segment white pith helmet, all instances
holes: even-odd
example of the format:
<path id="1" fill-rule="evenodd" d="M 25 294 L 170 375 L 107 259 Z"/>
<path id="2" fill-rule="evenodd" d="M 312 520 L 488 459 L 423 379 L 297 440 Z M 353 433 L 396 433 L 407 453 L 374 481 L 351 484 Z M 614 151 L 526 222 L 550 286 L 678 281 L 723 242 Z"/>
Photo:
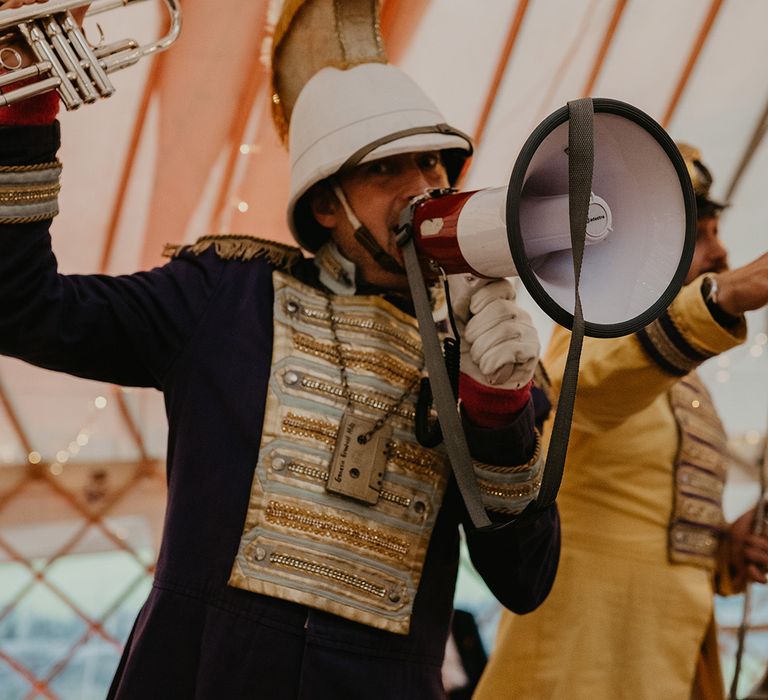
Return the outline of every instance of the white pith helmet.
<path id="1" fill-rule="evenodd" d="M 322 68 L 306 83 L 298 96 L 290 118 L 289 147 L 291 162 L 291 190 L 287 213 L 288 224 L 296 240 L 309 251 L 316 252 L 327 238 L 327 231 L 316 222 L 303 195 L 316 183 L 340 171 L 362 163 L 398 154 L 441 150 L 449 181 L 454 184 L 466 159 L 472 152 L 471 140 L 467 135 L 447 125 L 440 111 L 411 78 L 393 65 L 373 62 L 360 64 L 346 70 L 329 67 Z"/>

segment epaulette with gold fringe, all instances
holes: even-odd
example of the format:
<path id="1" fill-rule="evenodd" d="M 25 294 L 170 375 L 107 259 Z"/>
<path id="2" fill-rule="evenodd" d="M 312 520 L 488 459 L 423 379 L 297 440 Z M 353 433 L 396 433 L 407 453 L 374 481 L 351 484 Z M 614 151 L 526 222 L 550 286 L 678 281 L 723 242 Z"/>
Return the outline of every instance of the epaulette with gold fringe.
<path id="1" fill-rule="evenodd" d="M 226 235 L 207 235 L 199 238 L 195 243 L 186 245 L 172 244 L 166 244 L 162 256 L 171 258 L 176 257 L 183 252 L 188 252 L 198 256 L 213 246 L 217 255 L 220 259 L 247 261 L 258 259 L 265 259 L 276 267 L 289 273 L 294 265 L 303 257 L 299 248 L 281 243 L 246 235 L 228 234 Z"/>

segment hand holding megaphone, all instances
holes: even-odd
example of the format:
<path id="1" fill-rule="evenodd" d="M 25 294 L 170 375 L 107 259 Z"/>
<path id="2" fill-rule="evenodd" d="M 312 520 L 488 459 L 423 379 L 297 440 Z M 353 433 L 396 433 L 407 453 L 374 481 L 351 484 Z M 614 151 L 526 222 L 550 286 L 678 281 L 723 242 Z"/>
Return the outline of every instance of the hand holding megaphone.
<path id="1" fill-rule="evenodd" d="M 539 338 L 530 316 L 516 301 L 517 292 L 513 284 L 507 279 L 483 279 L 467 274 L 448 276 L 452 310 L 462 338 L 461 351 L 461 372 L 484 384 L 506 389 L 518 389 L 527 384 L 532 378 L 540 352 Z"/>

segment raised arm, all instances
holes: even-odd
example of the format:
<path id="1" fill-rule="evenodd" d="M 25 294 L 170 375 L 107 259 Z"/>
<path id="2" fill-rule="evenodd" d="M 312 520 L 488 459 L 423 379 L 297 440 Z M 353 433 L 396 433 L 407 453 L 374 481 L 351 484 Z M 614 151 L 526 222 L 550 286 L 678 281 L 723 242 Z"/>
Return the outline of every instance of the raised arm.
<path id="1" fill-rule="evenodd" d="M 474 530 L 466 516 L 463 520 L 469 553 L 474 565 L 496 598 L 510 610 L 522 613 L 535 609 L 546 597 L 553 582 L 559 558 L 560 540 L 559 517 L 555 503 L 541 510 L 535 503 L 544 464 L 538 428 L 549 410 L 549 403 L 541 388 L 533 386 L 532 380 L 539 356 L 538 336 L 529 315 L 517 304 L 515 287 L 508 280 L 486 281 L 455 278 L 451 280 L 451 301 L 463 338 L 459 392 L 466 431 L 484 504 L 494 525 L 491 529 Z"/>
<path id="2" fill-rule="evenodd" d="M 60 166 L 55 156 L 59 145 L 59 123 L 50 122 L 56 111 L 49 106 L 56 95 L 49 94 L 0 110 L 0 167 L 0 353 L 16 357 L 37 365 L 89 378 L 130 385 L 162 387 L 164 375 L 200 319 L 223 270 L 215 256 L 182 256 L 160 269 L 119 277 L 59 274 L 48 229 L 57 210 L 57 197 Z"/>
<path id="3" fill-rule="evenodd" d="M 703 276 L 686 285 L 661 317 L 636 334 L 612 339 L 586 338 L 584 344 L 580 364 L 578 390 L 572 425 L 585 432 L 595 432 L 616 427 L 630 416 L 646 407 L 676 382 L 706 360 L 740 344 L 746 338 L 746 324 L 741 313 L 725 325 L 714 319 L 702 293 Z M 557 391 L 565 363 L 570 332 L 558 326 L 554 332 L 543 361 Z"/>

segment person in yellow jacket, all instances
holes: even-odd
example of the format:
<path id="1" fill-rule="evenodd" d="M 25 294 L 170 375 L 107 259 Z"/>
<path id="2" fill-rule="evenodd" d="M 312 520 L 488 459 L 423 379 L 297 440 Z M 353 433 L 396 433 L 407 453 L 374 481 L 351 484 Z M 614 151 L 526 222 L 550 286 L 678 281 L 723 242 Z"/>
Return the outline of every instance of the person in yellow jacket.
<path id="1" fill-rule="evenodd" d="M 503 613 L 495 648 L 475 696 L 476 700 L 712 700 L 724 697 L 713 615 L 713 593 L 737 592 L 749 580 L 766 583 L 768 538 L 751 534 L 754 511 L 747 512 L 727 526 L 720 506 L 726 468 L 725 433 L 709 395 L 694 369 L 702 362 L 746 340 L 745 312 L 768 304 L 768 253 L 738 269 L 728 270 L 726 250 L 718 237 L 718 217 L 722 206 L 708 197 L 712 178 L 697 149 L 679 143 L 697 194 L 698 228 L 695 252 L 685 286 L 663 316 L 636 334 L 618 339 L 585 339 L 567 463 L 558 501 L 562 519 L 562 548 L 558 573 L 550 596 L 539 609 L 523 617 Z M 543 362 L 554 381 L 562 375 L 568 347 L 568 331 L 556 329 Z"/>

